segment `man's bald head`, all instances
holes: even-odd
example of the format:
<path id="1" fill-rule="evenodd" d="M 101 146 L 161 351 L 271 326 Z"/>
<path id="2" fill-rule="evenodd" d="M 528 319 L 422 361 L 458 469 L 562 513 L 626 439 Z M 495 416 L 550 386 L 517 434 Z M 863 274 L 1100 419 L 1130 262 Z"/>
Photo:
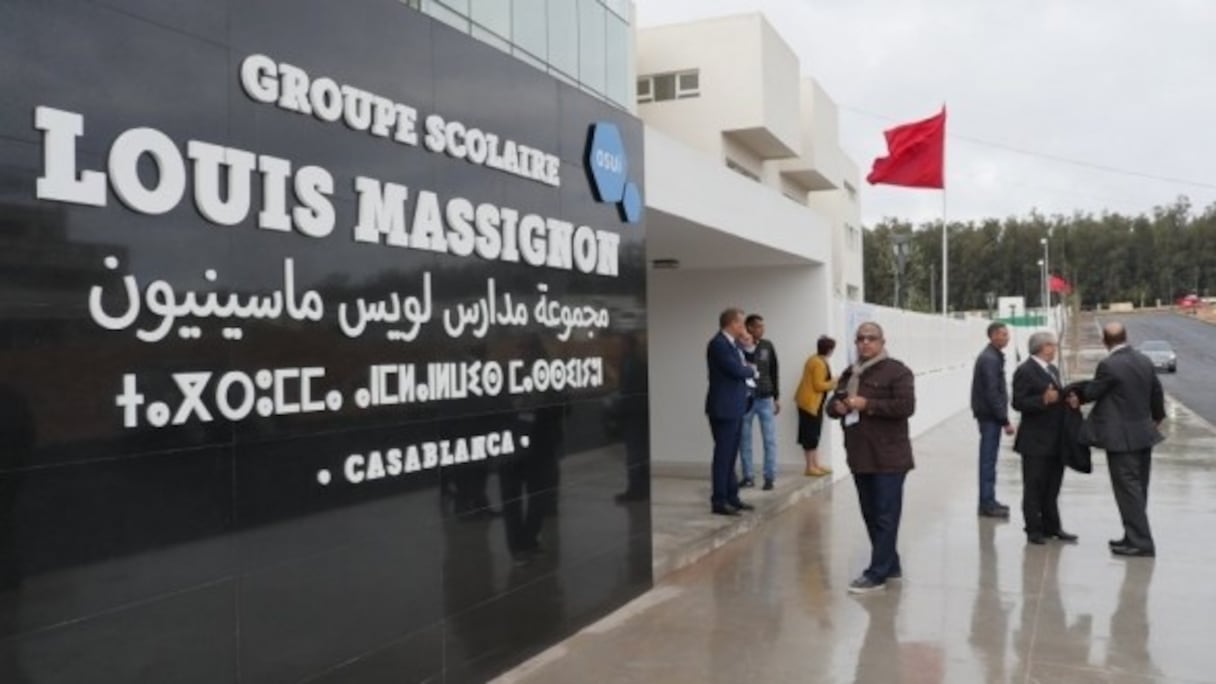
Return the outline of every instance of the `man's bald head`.
<path id="1" fill-rule="evenodd" d="M 882 328 L 878 323 L 872 322 L 864 322 L 858 326 L 857 333 L 876 334 L 881 340 L 884 336 L 884 332 Z"/>
<path id="2" fill-rule="evenodd" d="M 1109 349 L 1127 343 L 1127 330 L 1123 323 L 1115 321 L 1104 324 L 1103 331 L 1103 341 L 1105 346 Z"/>
<path id="3" fill-rule="evenodd" d="M 883 352 L 885 345 L 884 333 L 880 325 L 873 322 L 864 322 L 857 328 L 856 341 L 858 358 L 863 361 L 867 361 Z"/>

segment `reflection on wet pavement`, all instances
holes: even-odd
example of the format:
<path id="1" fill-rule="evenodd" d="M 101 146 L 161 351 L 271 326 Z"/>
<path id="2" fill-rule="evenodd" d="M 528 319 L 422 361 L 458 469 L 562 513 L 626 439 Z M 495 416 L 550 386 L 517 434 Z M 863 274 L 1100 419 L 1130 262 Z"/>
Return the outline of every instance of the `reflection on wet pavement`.
<path id="1" fill-rule="evenodd" d="M 507 682 L 924 682 L 1216 682 L 1216 501 L 1216 431 L 1181 406 L 1173 406 L 1168 442 L 1156 453 L 1150 495 L 1150 512 L 1159 547 L 1157 559 L 1115 559 L 1105 546 L 1121 530 L 1102 454 L 1097 451 L 1093 475 L 1067 473 L 1060 501 L 1065 528 L 1082 536 L 1079 545 L 1027 546 L 1018 516 L 1007 523 L 975 518 L 975 425 L 960 414 L 915 442 L 919 467 L 909 478 L 901 546 L 906 580 L 878 594 L 855 598 L 846 594 L 847 583 L 864 565 L 868 550 L 852 484 L 845 480 L 664 581 L 655 593 L 503 678 Z M 1006 444 L 997 478 L 1001 499 L 1014 503 L 1020 499 L 1020 465 Z"/>

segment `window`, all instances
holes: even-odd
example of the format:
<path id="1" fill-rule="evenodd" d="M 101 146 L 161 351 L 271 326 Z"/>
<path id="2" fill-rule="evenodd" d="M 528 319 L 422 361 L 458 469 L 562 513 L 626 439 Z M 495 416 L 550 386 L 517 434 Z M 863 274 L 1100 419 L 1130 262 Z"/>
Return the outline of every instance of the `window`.
<path id="1" fill-rule="evenodd" d="M 579 1 L 579 31 L 578 36 L 580 60 L 578 74 L 580 82 L 585 86 L 598 93 L 604 93 L 606 84 L 606 18 L 607 12 L 603 6 L 589 0 Z"/>
<path id="2" fill-rule="evenodd" d="M 483 42 L 491 45 L 509 54 L 511 51 L 511 46 L 509 42 L 493 32 L 487 30 L 476 24 L 472 25 L 471 35 L 475 38 Z"/>
<path id="3" fill-rule="evenodd" d="M 512 35 L 515 45 L 529 54 L 542 60 L 547 58 L 547 45 L 548 35 L 546 14 L 547 10 L 545 0 L 515 0 L 512 4 Z"/>
<path id="4" fill-rule="evenodd" d="M 654 101 L 652 86 L 653 86 L 653 79 L 647 77 L 643 78 L 639 78 L 637 82 L 637 101 L 640 103 L 646 103 Z"/>
<path id="5" fill-rule="evenodd" d="M 857 227 L 850 225 L 846 225 L 847 233 L 848 246 L 851 251 L 858 251 L 861 247 L 861 236 L 860 231 Z"/>
<path id="6" fill-rule="evenodd" d="M 699 93 L 699 71 L 692 71 L 683 73 L 677 74 L 677 98 L 696 97 Z"/>
<path id="7" fill-rule="evenodd" d="M 492 32 L 501 38 L 510 39 L 512 22 L 511 5 L 500 0 L 472 0 L 470 7 L 472 20 L 476 24 Z"/>
<path id="8" fill-rule="evenodd" d="M 654 83 L 655 101 L 663 101 L 675 99 L 675 78 L 673 74 L 653 76 Z"/>
<path id="9" fill-rule="evenodd" d="M 655 102 L 678 99 L 694 98 L 700 96 L 699 83 L 699 70 L 690 70 L 686 71 L 666 73 L 643 76 L 638 79 L 638 103 Z"/>
<path id="10" fill-rule="evenodd" d="M 637 97 L 632 78 L 634 74 L 634 36 L 631 26 L 633 13 L 633 0 L 397 0 L 404 4 L 514 56 L 562 81 L 620 107 L 629 109 Z M 699 80 L 694 72 L 691 79 L 670 79 L 668 100 L 695 94 Z M 655 98 L 654 83 L 647 82 L 642 97 Z"/>
<path id="11" fill-rule="evenodd" d="M 611 11 L 625 21 L 629 21 L 630 17 L 629 6 L 628 0 L 604 0 L 603 4 Z"/>
<path id="12" fill-rule="evenodd" d="M 632 71 L 631 63 L 632 51 L 632 35 L 627 24 L 614 14 L 608 13 L 606 23 L 606 49 L 605 54 L 607 70 L 605 92 L 609 99 L 622 106 L 628 106 L 631 94 L 629 88 Z"/>
<path id="13" fill-rule="evenodd" d="M 422 11 L 450 26 L 466 33 L 470 31 L 469 21 L 467 17 L 467 0 L 466 1 L 463 13 L 454 10 L 445 5 L 440 3 L 435 0 L 425 0 L 422 4 Z"/>
<path id="14" fill-rule="evenodd" d="M 760 177 L 748 169 L 739 164 L 733 160 L 728 158 L 726 161 L 726 166 L 739 174 L 758 182 L 760 181 Z"/>
<path id="15" fill-rule="evenodd" d="M 576 78 L 579 72 L 579 18 L 576 2 L 548 2 L 548 61 L 551 66 L 569 76 Z"/>

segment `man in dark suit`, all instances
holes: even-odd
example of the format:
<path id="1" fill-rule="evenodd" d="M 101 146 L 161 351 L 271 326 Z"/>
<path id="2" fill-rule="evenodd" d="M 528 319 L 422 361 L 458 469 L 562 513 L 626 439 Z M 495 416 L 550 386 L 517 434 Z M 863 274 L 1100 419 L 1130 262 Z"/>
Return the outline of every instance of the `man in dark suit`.
<path id="1" fill-rule="evenodd" d="M 741 309 L 731 308 L 720 314 L 720 330 L 709 342 L 707 348 L 708 389 L 705 406 L 714 441 L 711 507 L 712 513 L 720 515 L 738 515 L 740 510 L 750 510 L 754 507 L 739 500 L 735 463 L 739 452 L 743 422 L 757 374 L 756 368 L 746 364 L 737 342 L 746 332 L 744 313 Z"/>
<path id="2" fill-rule="evenodd" d="M 1067 542 L 1076 542 L 1077 536 L 1064 531 L 1061 526 L 1058 502 L 1064 471 L 1062 452 L 1064 430 L 1067 407 L 1061 392 L 1063 386 L 1058 369 L 1054 364 L 1057 352 L 1057 340 L 1051 332 L 1038 332 L 1031 336 L 1029 342 L 1030 358 L 1018 367 L 1013 378 L 1012 407 L 1022 414 L 1013 449 L 1022 456 L 1023 490 L 1022 507 L 1028 543 L 1042 545 L 1050 537 Z"/>
<path id="3" fill-rule="evenodd" d="M 1081 387 L 1081 397 L 1069 396 L 1070 404 L 1097 402 L 1087 421 L 1084 433 L 1090 444 L 1106 450 L 1112 486 L 1124 527 L 1124 538 L 1110 541 L 1111 551 L 1118 556 L 1155 556 L 1155 547 L 1146 513 L 1152 447 L 1163 440 L 1158 428 L 1165 415 L 1163 390 L 1152 363 L 1147 357 L 1128 345 L 1126 328 L 1120 323 L 1112 322 L 1103 327 L 1103 340 L 1110 353 L 1098 366 L 1094 378 Z"/>

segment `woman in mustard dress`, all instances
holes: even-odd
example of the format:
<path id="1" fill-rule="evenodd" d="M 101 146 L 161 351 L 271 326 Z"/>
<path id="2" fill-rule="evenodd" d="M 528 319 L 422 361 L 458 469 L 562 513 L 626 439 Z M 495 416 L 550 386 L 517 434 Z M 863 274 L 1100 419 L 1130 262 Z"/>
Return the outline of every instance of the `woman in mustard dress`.
<path id="1" fill-rule="evenodd" d="M 806 476 L 819 477 L 832 473 L 831 469 L 822 466 L 818 459 L 818 447 L 821 435 L 824 416 L 824 407 L 826 398 L 835 388 L 836 380 L 832 378 L 831 370 L 828 361 L 835 347 L 835 340 L 826 336 L 821 336 L 817 343 L 817 353 L 808 358 L 805 364 L 800 382 L 796 392 L 796 400 L 798 411 L 798 441 L 805 452 Z"/>

